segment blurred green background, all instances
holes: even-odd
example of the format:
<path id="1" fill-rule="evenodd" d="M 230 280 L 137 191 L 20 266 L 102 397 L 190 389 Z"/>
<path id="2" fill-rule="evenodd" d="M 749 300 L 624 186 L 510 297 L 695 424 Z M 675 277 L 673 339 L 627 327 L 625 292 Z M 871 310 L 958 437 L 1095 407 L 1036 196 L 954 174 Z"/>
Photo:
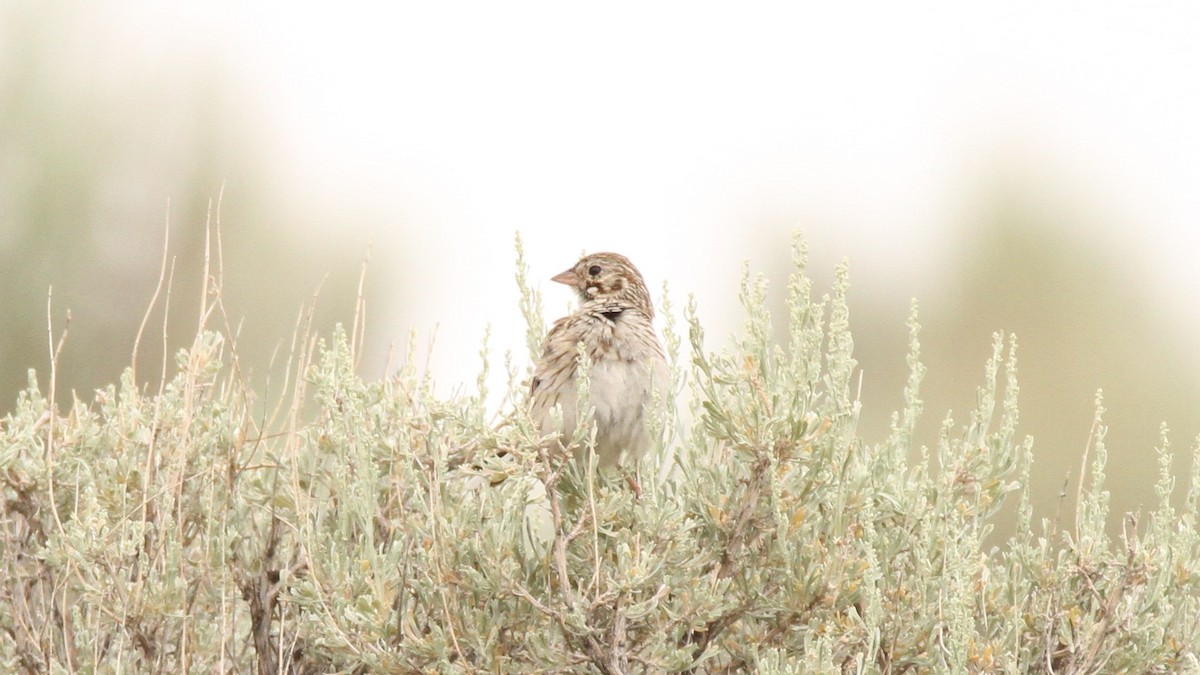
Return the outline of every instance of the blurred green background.
<path id="1" fill-rule="evenodd" d="M 378 14 L 223 3 L 69 5 L 7 2 L 0 7 L 0 410 L 10 407 L 34 367 L 44 388 L 48 369 L 47 292 L 52 286 L 55 336 L 72 320 L 59 368 L 60 404 L 117 380 L 157 283 L 166 232 L 173 271 L 167 349 L 185 347 L 197 326 L 206 222 L 220 220 L 227 313 L 245 362 L 263 387 L 305 306 L 318 291 L 315 330 L 352 320 L 360 264 L 369 252 L 366 376 L 382 375 L 391 348 L 415 329 L 422 344 L 436 343 L 428 363 L 446 387 L 473 380 L 484 326 L 494 326 L 492 352 L 524 355 L 512 273 L 511 233 L 522 230 L 551 316 L 565 310 L 567 297 L 545 281 L 583 250 L 614 249 L 630 254 L 654 285 L 669 278 L 674 296 L 694 292 L 713 337 L 737 330 L 736 287 L 743 259 L 783 288 L 790 231 L 805 230 L 813 251 L 810 273 L 826 286 L 838 259 L 851 259 L 852 323 L 864 376 L 864 438 L 880 440 L 902 398 L 908 298 L 920 299 L 925 364 L 923 439 L 931 443 L 947 409 L 965 419 L 997 329 L 1018 334 L 1023 430 L 1035 437 L 1034 491 L 1039 515 L 1052 516 L 1065 480 L 1068 518 L 1097 388 L 1105 389 L 1113 508 L 1124 512 L 1152 502 L 1159 424 L 1167 422 L 1183 473 L 1200 426 L 1195 270 L 1200 98 L 1184 64 L 1196 63 L 1196 9 L 1188 4 L 1093 8 L 1071 3 L 821 9 L 797 5 L 715 10 L 684 5 L 568 9 L 551 3 L 399 5 Z M 151 317 L 138 360 L 143 381 L 156 382 L 163 346 L 161 303 Z"/>

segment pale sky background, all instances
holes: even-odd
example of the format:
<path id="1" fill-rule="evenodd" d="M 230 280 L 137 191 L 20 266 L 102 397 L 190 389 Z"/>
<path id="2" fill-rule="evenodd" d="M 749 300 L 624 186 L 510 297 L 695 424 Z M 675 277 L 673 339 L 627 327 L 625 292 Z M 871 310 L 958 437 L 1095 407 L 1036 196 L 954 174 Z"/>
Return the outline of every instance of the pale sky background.
<path id="1" fill-rule="evenodd" d="M 777 274 L 774 256 L 800 228 L 812 246 L 811 276 L 826 286 L 839 259 L 850 260 L 852 292 L 902 316 L 910 298 L 927 299 L 941 294 L 999 177 L 1018 176 L 1024 197 L 1054 213 L 1077 208 L 1080 235 L 1126 265 L 1135 296 L 1194 343 L 1200 336 L 1200 96 L 1200 2 L 1162 2 L 540 3 L 437 2 L 316 6 L 296 2 L 127 2 L 42 6 L 62 19 L 43 28 L 55 85 L 97 98 L 129 81 L 212 81 L 224 95 L 232 94 L 253 154 L 266 168 L 258 183 L 228 179 L 224 198 L 231 207 L 256 195 L 286 205 L 267 227 L 296 234 L 318 247 L 371 251 L 372 270 L 394 272 L 401 286 L 368 297 L 373 334 L 362 375 L 380 376 L 387 342 L 438 331 L 430 366 L 443 387 L 474 380 L 484 326 L 492 323 L 495 376 L 507 349 L 524 365 L 524 334 L 513 277 L 513 234 L 522 231 L 533 281 L 543 290 L 548 320 L 565 313 L 570 293 L 548 281 L 584 251 L 615 250 L 631 257 L 656 291 L 669 279 L 677 307 L 695 293 L 713 348 L 741 324 L 736 297 L 743 263 Z M 102 167 L 116 209 L 102 223 L 101 245 L 158 259 L 161 223 L 170 191 L 119 164 Z M 131 144 L 153 148 L 164 167 L 181 139 L 141 137 L 163 117 L 206 104 L 202 94 L 179 102 L 169 88 L 122 98 Z M 1085 439 L 1090 415 L 1062 421 Z M 954 326 L 934 324 L 924 330 L 948 335 Z M 0 41 L 13 38 L 14 24 L 0 27 Z M 924 423 L 933 425 L 945 410 L 930 409 Z M 231 233 L 243 225 L 234 217 L 222 223 Z"/>
<path id="2" fill-rule="evenodd" d="M 404 263 L 427 281 L 427 302 L 403 313 L 419 330 L 440 323 L 436 358 L 450 364 L 471 352 L 487 320 L 510 345 L 520 329 L 499 324 L 513 313 L 511 233 L 523 231 L 534 276 L 543 279 L 567 266 L 580 250 L 614 249 L 629 255 L 652 281 L 669 278 L 677 292 L 696 292 L 704 309 L 730 309 L 742 261 L 787 243 L 790 229 L 803 228 L 827 279 L 831 262 L 847 256 L 855 283 L 880 286 L 900 301 L 929 294 L 942 262 L 955 254 L 962 210 L 999 158 L 1043 175 L 1050 191 L 1087 202 L 1099 237 L 1136 263 L 1177 320 L 1199 336 L 1200 267 L 1193 262 L 1200 245 L 1200 91 L 1194 68 L 1200 63 L 1200 5 L 1193 3 L 1038 2 L 987 3 L 605 3 L 402 3 L 390 11 L 228 6 L 208 11 L 206 33 L 229 33 L 229 54 L 275 120 L 290 171 L 279 180 L 303 183 L 327 213 L 352 202 L 389 216 L 363 238 L 375 243 L 374 265 L 392 264 L 394 245 L 408 248 Z M 545 288 L 548 314 L 568 301 L 558 289 Z"/>
<path id="3" fill-rule="evenodd" d="M 1145 266 L 1146 282 L 1191 305 L 1200 299 L 1200 268 L 1191 262 L 1200 243 L 1200 109 L 1194 66 L 1200 62 L 1200 5 L 1193 3 L 610 3 L 598 8 L 562 3 L 400 3 L 391 10 L 228 5 L 193 9 L 204 40 L 227 34 L 227 56 L 270 112 L 286 157 L 280 181 L 305 183 L 308 198 L 333 211 L 341 203 L 359 203 L 390 215 L 393 223 L 362 235 L 376 244 L 375 264 L 387 265 L 390 245 L 408 246 L 431 288 L 450 295 L 458 312 L 439 311 L 440 293 L 432 296 L 417 325 L 439 322 L 445 351 L 460 352 L 457 335 L 475 340 L 481 317 L 498 317 L 512 305 L 510 238 L 521 229 L 535 273 L 547 276 L 566 266 L 582 248 L 627 251 L 652 279 L 670 278 L 677 289 L 729 296 L 742 261 L 757 252 L 739 231 L 765 210 L 775 230 L 755 233 L 786 245 L 789 228 L 802 226 L 818 255 L 849 258 L 862 275 L 893 279 L 898 293 L 920 294 L 932 260 L 953 254 L 957 209 L 996 156 L 1028 160 L 1109 213 L 1107 237 Z"/>
<path id="4" fill-rule="evenodd" d="M 121 2 L 61 9 L 71 33 L 61 37 L 62 49 L 75 49 L 88 77 L 130 78 L 142 69 L 191 68 L 214 53 L 239 88 L 247 114 L 260 120 L 264 152 L 271 155 L 275 185 L 229 187 L 284 192 L 298 213 L 328 213 L 310 237 L 358 236 L 380 266 L 403 264 L 427 283 L 426 303 L 403 311 L 406 323 L 422 330 L 439 323 L 440 356 L 452 361 L 476 342 L 485 319 L 500 323 L 513 307 L 511 238 L 522 230 L 535 276 L 543 279 L 567 266 L 580 250 L 614 249 L 630 255 L 654 284 L 665 277 L 709 307 L 730 308 L 741 264 L 767 246 L 786 246 L 790 229 L 803 228 L 819 261 L 850 258 L 857 283 L 878 284 L 901 299 L 924 294 L 959 241 L 961 208 L 1000 159 L 1043 171 L 1056 193 L 1074 195 L 1105 214 L 1106 229 L 1095 233 L 1137 262 L 1179 323 L 1199 335 L 1200 267 L 1193 262 L 1200 238 L 1200 90 L 1194 70 L 1200 59 L 1200 5 L 1193 2 L 1036 2 L 671 3 L 443 2 L 324 6 L 236 2 L 162 3 Z M 375 214 L 350 233 L 338 212 Z M 373 298 L 376 316 L 398 315 L 385 298 Z M 548 290 L 548 307 L 567 304 Z"/>

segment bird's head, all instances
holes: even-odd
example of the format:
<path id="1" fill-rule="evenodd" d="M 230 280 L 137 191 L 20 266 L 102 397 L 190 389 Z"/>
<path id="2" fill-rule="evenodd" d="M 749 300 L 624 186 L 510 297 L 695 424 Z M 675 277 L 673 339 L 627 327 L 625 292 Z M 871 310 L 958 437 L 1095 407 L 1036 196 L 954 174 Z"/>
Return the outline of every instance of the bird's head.
<path id="1" fill-rule="evenodd" d="M 571 268 L 553 277 L 552 280 L 573 287 L 583 303 L 598 301 L 617 304 L 632 309 L 639 309 L 649 316 L 653 316 L 652 302 L 642 276 L 633 264 L 624 256 L 609 251 L 585 255 Z"/>

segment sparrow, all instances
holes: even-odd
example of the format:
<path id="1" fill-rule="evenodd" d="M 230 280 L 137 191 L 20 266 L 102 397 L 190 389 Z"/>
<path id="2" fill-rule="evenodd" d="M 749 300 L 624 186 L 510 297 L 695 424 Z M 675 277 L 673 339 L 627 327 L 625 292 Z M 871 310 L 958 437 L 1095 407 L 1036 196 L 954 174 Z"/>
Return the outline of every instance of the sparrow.
<path id="1" fill-rule="evenodd" d="M 547 334 L 530 385 L 529 414 L 543 436 L 558 434 L 558 442 L 565 447 L 574 433 L 580 417 L 577 382 L 580 370 L 578 346 L 581 342 L 588 359 L 589 403 L 595 413 L 583 422 L 596 424 L 594 449 L 599 467 L 619 465 L 623 461 L 636 462 L 653 444 L 647 425 L 651 405 L 665 406 L 670 377 L 664 351 L 653 326 L 654 311 L 648 289 L 640 272 L 625 256 L 609 252 L 587 254 L 571 267 L 551 279 L 573 288 L 580 303 L 574 312 L 557 320 Z M 556 423 L 551 411 L 557 406 L 561 408 L 561 424 Z"/>

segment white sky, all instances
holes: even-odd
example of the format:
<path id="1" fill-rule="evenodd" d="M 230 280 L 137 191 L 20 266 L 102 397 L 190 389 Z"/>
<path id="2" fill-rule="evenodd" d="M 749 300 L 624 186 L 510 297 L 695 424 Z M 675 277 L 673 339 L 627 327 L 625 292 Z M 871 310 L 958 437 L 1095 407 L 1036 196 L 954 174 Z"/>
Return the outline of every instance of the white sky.
<path id="1" fill-rule="evenodd" d="M 803 227 L 822 262 L 849 257 L 859 286 L 875 284 L 903 298 L 924 293 L 963 236 L 956 220 L 991 171 L 1004 162 L 1021 161 L 1104 217 L 1097 231 L 1147 269 L 1146 281 L 1170 290 L 1175 313 L 1195 329 L 1200 269 L 1193 261 L 1200 244 L 1200 2 L 679 3 L 445 2 L 398 3 L 384 10 L 367 3 L 324 8 L 264 3 L 199 4 L 164 12 L 127 30 L 172 33 L 158 21 L 227 41 L 227 60 L 268 111 L 282 158 L 277 178 L 299 201 L 335 213 L 341 203 L 381 214 L 377 229 L 360 234 L 375 244 L 374 265 L 405 264 L 428 278 L 429 297 L 391 331 L 402 341 L 410 324 L 422 331 L 440 323 L 435 362 L 474 371 L 460 356 L 475 353 L 484 322 L 511 316 L 512 326 L 497 325 L 497 343 L 522 352 L 512 279 L 512 233 L 522 230 L 535 277 L 545 279 L 569 265 L 582 249 L 626 252 L 655 284 L 668 277 L 677 292 L 696 292 L 706 307 L 731 306 L 742 261 L 787 244 L 791 228 Z M 543 282 L 549 315 L 567 306 L 567 295 Z M 375 298 L 376 318 L 391 312 Z"/>

